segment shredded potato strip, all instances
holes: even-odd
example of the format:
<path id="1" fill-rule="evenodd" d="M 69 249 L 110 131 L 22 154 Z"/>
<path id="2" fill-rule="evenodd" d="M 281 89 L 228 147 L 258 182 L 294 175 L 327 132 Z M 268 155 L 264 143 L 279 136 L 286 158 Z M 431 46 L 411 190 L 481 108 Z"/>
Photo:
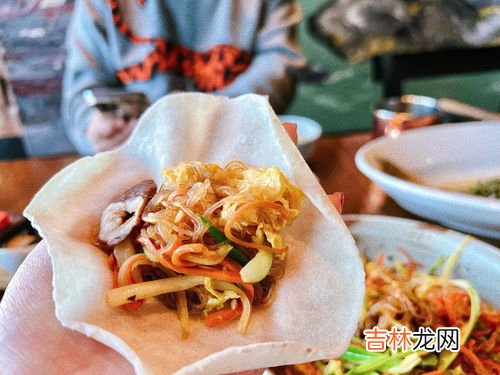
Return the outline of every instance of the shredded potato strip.
<path id="1" fill-rule="evenodd" d="M 180 291 L 175 293 L 176 305 L 177 313 L 180 321 L 182 333 L 181 336 L 182 339 L 186 339 L 189 335 L 190 326 L 189 321 L 189 316 L 187 302 L 186 291 Z"/>
<path id="2" fill-rule="evenodd" d="M 136 254 L 126 259 L 125 261 L 119 269 L 118 274 L 118 286 L 122 286 L 139 282 L 143 282 L 142 276 L 138 268 L 141 265 L 152 265 L 152 262 L 148 259 L 144 253 L 139 253 L 141 254 Z"/>
<path id="3" fill-rule="evenodd" d="M 120 306 L 139 299 L 144 299 L 168 293 L 173 293 L 187 290 L 196 286 L 205 284 L 206 276 L 186 275 L 138 283 L 117 288 L 110 290 L 107 295 L 107 302 L 109 306 L 115 307 Z M 212 285 L 219 290 L 227 290 L 234 291 L 240 298 L 243 306 L 243 310 L 238 329 L 244 334 L 248 325 L 251 309 L 251 304 L 245 293 L 239 288 L 233 284 L 224 281 L 216 280 L 212 280 Z"/>
<path id="4" fill-rule="evenodd" d="M 205 276 L 200 276 L 187 275 L 185 276 L 181 276 L 150 281 L 128 285 L 113 289 L 108 292 L 107 299 L 108 304 L 113 307 L 120 306 L 134 300 L 153 297 L 161 294 L 177 292 L 189 289 L 198 285 L 203 285 L 205 281 Z"/>

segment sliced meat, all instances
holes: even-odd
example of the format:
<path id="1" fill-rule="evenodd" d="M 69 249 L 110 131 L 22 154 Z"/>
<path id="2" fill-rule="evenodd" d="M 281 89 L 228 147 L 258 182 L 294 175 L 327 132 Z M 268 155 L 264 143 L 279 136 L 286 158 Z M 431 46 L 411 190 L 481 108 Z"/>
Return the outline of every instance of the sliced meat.
<path id="1" fill-rule="evenodd" d="M 102 215 L 99 235 L 99 239 L 112 246 L 124 240 L 141 221 L 141 215 L 147 203 L 153 196 L 156 192 L 156 184 L 151 180 L 144 180 L 121 194 L 118 198 L 107 206 Z"/>

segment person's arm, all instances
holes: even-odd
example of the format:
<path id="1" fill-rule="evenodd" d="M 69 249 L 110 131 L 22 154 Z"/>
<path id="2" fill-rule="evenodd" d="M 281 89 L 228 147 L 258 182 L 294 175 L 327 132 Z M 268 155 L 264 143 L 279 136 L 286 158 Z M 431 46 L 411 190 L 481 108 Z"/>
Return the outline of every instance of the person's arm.
<path id="1" fill-rule="evenodd" d="M 256 45 L 252 62 L 248 69 L 243 73 L 230 85 L 226 88 L 217 92 L 221 95 L 234 96 L 249 92 L 267 95 L 272 106 L 277 113 L 283 112 L 292 99 L 295 91 L 295 80 L 289 69 L 304 66 L 305 61 L 296 38 L 296 28 L 302 17 L 300 6 L 297 2 L 288 0 L 275 0 L 265 2 L 263 15 L 262 26 L 257 36 Z"/>
<path id="2" fill-rule="evenodd" d="M 87 107 L 82 98 L 82 92 L 86 89 L 98 87 L 116 87 L 120 85 L 114 73 L 105 21 L 106 13 L 105 2 L 90 0 L 76 0 L 72 21 L 69 27 L 67 37 L 67 55 L 63 83 L 62 114 L 67 134 L 79 153 L 84 154 L 91 154 L 98 150 L 94 142 L 89 139 L 88 126 L 92 119 L 96 122 L 97 110 Z"/>

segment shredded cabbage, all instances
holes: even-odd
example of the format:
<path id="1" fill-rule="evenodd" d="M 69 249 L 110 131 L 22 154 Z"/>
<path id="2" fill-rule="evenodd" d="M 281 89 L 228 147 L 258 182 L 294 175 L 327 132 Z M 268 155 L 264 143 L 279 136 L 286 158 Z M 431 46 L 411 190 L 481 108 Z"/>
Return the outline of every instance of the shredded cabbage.
<path id="1" fill-rule="evenodd" d="M 297 217 L 304 195 L 279 168 L 255 168 L 238 161 L 232 162 L 223 167 L 216 164 L 190 161 L 163 170 L 163 183 L 138 215 L 142 220 L 123 241 L 115 246 L 115 272 L 114 288 L 108 292 L 107 301 L 110 306 L 124 306 L 128 308 L 139 308 L 144 299 L 157 296 L 167 307 L 176 310 L 181 324 L 183 339 L 189 334 L 189 316 L 201 315 L 209 326 L 241 314 L 238 331 L 244 332 L 248 326 L 252 304 L 266 306 L 272 301 L 277 279 L 282 275 L 287 248 L 280 232 Z"/>

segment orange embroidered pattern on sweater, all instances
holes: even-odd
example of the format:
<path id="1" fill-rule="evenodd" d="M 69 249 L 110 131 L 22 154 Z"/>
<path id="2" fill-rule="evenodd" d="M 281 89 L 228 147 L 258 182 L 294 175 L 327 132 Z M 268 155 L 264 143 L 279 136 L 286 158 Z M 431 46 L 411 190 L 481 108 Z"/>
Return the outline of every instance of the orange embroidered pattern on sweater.
<path id="1" fill-rule="evenodd" d="M 127 37 L 132 43 L 137 44 L 153 43 L 156 47 L 142 62 L 116 71 L 117 78 L 125 85 L 135 81 L 147 81 L 156 73 L 168 72 L 190 78 L 199 91 L 209 92 L 221 89 L 227 86 L 235 80 L 237 76 L 246 70 L 250 64 L 253 55 L 235 46 L 223 44 L 215 46 L 208 51 L 200 52 L 194 51 L 182 45 L 168 41 L 162 38 L 152 38 L 140 37 L 134 34 L 125 21 L 120 11 L 118 0 L 110 0 L 110 4 L 114 23 L 120 33 Z"/>

